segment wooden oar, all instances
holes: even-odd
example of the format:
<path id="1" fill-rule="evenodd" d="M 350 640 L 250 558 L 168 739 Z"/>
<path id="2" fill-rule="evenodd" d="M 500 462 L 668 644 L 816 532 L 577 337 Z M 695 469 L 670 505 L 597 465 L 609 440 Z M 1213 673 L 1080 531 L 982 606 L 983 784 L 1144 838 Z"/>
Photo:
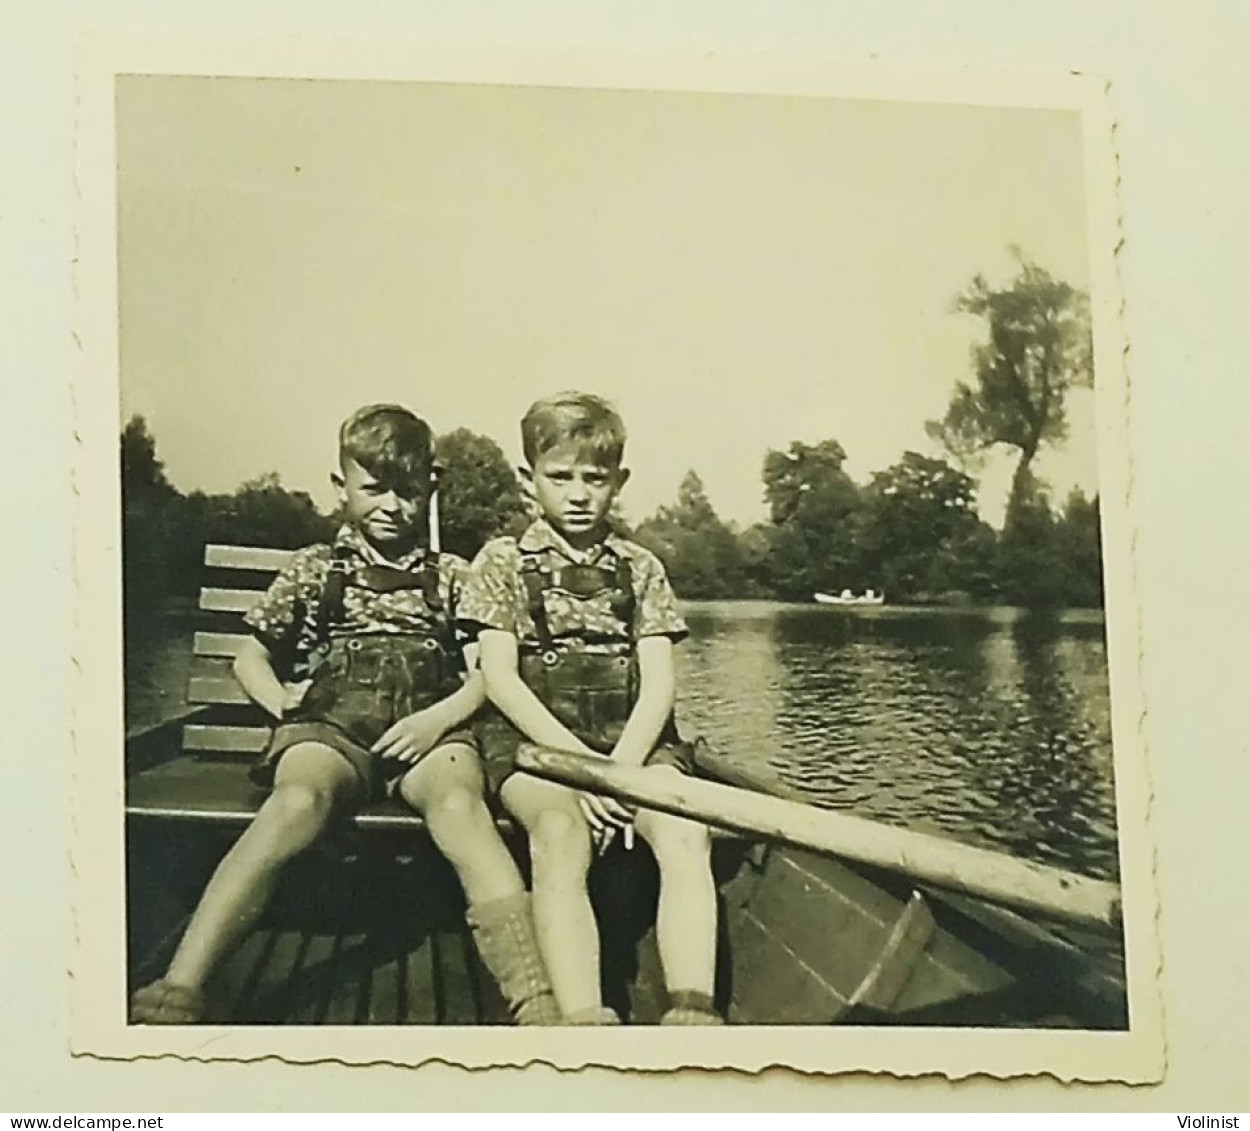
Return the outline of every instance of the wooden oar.
<path id="1" fill-rule="evenodd" d="M 691 777 L 653 773 L 604 758 L 589 757 L 526 744 L 519 749 L 518 768 L 561 783 L 746 834 L 830 854 L 904 874 L 916 880 L 967 893 L 997 903 L 1061 920 L 1105 927 L 1119 924 L 1120 890 L 1117 885 L 964 844 L 826 810 L 814 806 Z"/>

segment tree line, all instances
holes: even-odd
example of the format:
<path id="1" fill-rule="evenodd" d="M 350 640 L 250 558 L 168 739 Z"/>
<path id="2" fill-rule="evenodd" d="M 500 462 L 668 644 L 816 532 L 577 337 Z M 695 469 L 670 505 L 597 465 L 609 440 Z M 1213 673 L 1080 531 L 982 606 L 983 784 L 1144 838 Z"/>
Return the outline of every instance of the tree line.
<path id="1" fill-rule="evenodd" d="M 796 441 L 783 451 L 768 451 L 761 475 L 770 519 L 742 529 L 718 516 L 696 471 L 686 473 L 675 500 L 631 529 L 617 518 L 621 530 L 662 557 L 678 595 L 689 598 L 755 598 L 809 601 L 814 593 L 874 587 L 894 602 L 1001 603 L 1029 606 L 1099 605 L 1102 594 L 1098 503 L 1076 490 L 1056 509 L 1042 485 L 1030 477 L 1012 496 L 1002 531 L 996 531 L 976 514 L 975 480 L 946 461 L 911 452 L 860 486 L 844 471 L 845 451 L 836 440 L 811 445 Z M 170 597 L 194 595 L 200 585 L 205 542 L 225 542 L 294 548 L 331 538 L 337 519 L 321 512 L 306 492 L 285 489 L 275 472 L 250 480 L 230 494 L 181 493 L 170 484 L 144 419 L 136 416 L 122 432 L 126 609 L 130 612 L 154 608 Z M 439 442 L 445 470 L 440 488 L 443 546 L 470 559 L 488 538 L 522 529 L 529 517 L 519 481 L 498 445 L 489 438 L 460 429 Z"/>
<path id="2" fill-rule="evenodd" d="M 944 418 L 926 425 L 945 457 L 909 452 L 861 485 L 845 471 L 846 451 L 834 438 L 767 451 L 760 472 L 769 520 L 741 529 L 718 516 L 696 471 L 687 472 L 674 501 L 626 532 L 663 558 L 679 596 L 693 598 L 811 600 L 813 593 L 875 588 L 893 603 L 1003 603 L 1029 607 L 1094 606 L 1103 602 L 1098 502 L 1075 490 L 1058 506 L 1031 468 L 1041 448 L 1067 439 L 1066 393 L 1092 380 L 1087 296 L 1018 256 L 1019 272 L 1007 287 L 995 290 L 980 275 L 955 299 L 954 311 L 980 319 L 986 334 L 972 347 L 971 380 L 957 385 Z M 174 597 L 193 595 L 200 584 L 203 545 L 215 541 L 293 548 L 332 537 L 337 517 L 321 513 L 307 492 L 288 490 L 275 472 L 257 477 L 228 494 L 181 493 L 170 483 L 145 419 L 135 416 L 121 432 L 125 595 L 128 622 Z M 463 428 L 439 438 L 443 546 L 470 559 L 488 538 L 523 528 L 528 515 L 519 480 L 497 443 Z M 1002 530 L 992 528 L 978 515 L 976 474 L 986 451 L 1003 446 L 1016 453 L 1016 466 Z"/>
<path id="3" fill-rule="evenodd" d="M 678 591 L 689 597 L 754 596 L 804 600 L 816 593 L 873 587 L 894 602 L 997 602 L 1034 608 L 1101 605 L 1103 597 L 1099 504 L 1076 489 L 1058 507 L 1032 469 L 1039 453 L 1068 439 L 1068 392 L 1093 385 L 1092 344 L 1088 296 L 1011 249 L 1018 269 L 1008 285 L 996 288 L 980 274 L 954 299 L 953 312 L 978 320 L 982 334 L 971 347 L 971 379 L 957 383 L 943 419 L 927 422 L 926 431 L 949 458 L 935 458 L 911 451 L 861 486 L 844 471 L 846 452 L 834 438 L 766 453 L 761 478 L 771 521 L 739 531 L 719 520 L 693 470 L 685 477 L 675 506 L 664 508 L 638 528 L 637 538 L 664 556 Z M 994 448 L 1014 454 L 1015 467 L 1002 530 L 998 532 L 978 516 L 975 475 Z"/>
<path id="4" fill-rule="evenodd" d="M 1102 605 L 1102 583 L 1098 502 L 1075 489 L 1058 509 L 1035 479 L 1009 503 L 1003 530 L 997 531 L 976 514 L 974 480 L 944 461 L 912 452 L 861 487 L 843 469 L 844 452 L 835 440 L 814 445 L 796 442 L 783 452 L 769 452 L 764 465 L 770 520 L 741 530 L 717 516 L 695 471 L 686 474 L 676 501 L 639 525 L 632 536 L 664 559 L 676 591 L 683 597 L 713 599 L 753 598 L 807 601 L 815 594 L 874 588 L 894 604 L 1005 604 L 1036 608 Z"/>
<path id="5" fill-rule="evenodd" d="M 204 546 L 213 542 L 292 549 L 332 539 L 340 521 L 338 514 L 321 512 L 308 492 L 287 489 L 274 471 L 247 481 L 231 493 L 180 492 L 169 479 L 145 418 L 137 414 L 123 427 L 120 446 L 123 507 L 123 581 L 126 616 L 130 623 L 156 612 L 172 598 L 195 596 L 202 582 Z M 462 428 L 438 439 L 439 458 L 445 469 L 440 479 L 442 547 L 471 559 L 486 540 L 501 533 L 520 531 L 528 520 L 520 483 L 498 444 Z"/>

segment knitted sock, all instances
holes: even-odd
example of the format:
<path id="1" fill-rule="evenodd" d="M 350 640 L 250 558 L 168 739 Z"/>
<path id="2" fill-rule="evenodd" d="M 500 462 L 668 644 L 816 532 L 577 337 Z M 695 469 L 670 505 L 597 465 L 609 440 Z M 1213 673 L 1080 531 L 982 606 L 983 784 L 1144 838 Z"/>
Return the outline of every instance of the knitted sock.
<path id="1" fill-rule="evenodd" d="M 603 1006 L 597 1006 L 578 1011 L 564 1018 L 564 1023 L 571 1026 L 613 1026 L 621 1024 L 620 1018 L 613 1009 Z"/>
<path id="2" fill-rule="evenodd" d="M 708 1026 L 723 1025 L 724 1021 L 716 1010 L 712 996 L 702 991 L 679 990 L 669 992 L 670 1007 L 661 1020 L 661 1025 L 703 1025 Z"/>
<path id="3" fill-rule="evenodd" d="M 482 961 L 496 981 L 517 1025 L 554 1025 L 560 1023 L 561 1017 L 539 949 L 532 919 L 529 893 L 522 892 L 517 895 L 470 907 L 466 916 Z"/>
<path id="4" fill-rule="evenodd" d="M 204 998 L 202 992 L 196 988 L 181 986 L 160 979 L 135 991 L 130 1000 L 129 1019 L 130 1024 L 165 1025 L 180 1025 L 197 1024 L 202 1020 L 204 1011 Z"/>

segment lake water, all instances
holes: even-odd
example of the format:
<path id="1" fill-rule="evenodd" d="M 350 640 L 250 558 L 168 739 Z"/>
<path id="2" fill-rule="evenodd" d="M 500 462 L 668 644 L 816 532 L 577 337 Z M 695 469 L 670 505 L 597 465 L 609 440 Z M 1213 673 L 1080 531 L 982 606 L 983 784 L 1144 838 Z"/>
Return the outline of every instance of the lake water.
<path id="1" fill-rule="evenodd" d="M 960 839 L 1105 878 L 1117 873 L 1108 677 L 1102 615 L 1075 613 L 1040 618 L 1009 610 L 844 609 L 765 602 L 700 603 L 685 605 L 692 637 L 679 648 L 679 720 L 687 733 L 699 733 L 743 765 L 765 767 L 820 804 L 922 831 L 944 832 Z M 180 708 L 188 670 L 190 622 L 175 616 L 150 629 L 127 672 L 127 715 L 132 725 L 155 720 Z"/>
<path id="2" fill-rule="evenodd" d="M 1117 872 L 1108 674 L 1102 615 L 1077 612 L 1042 618 L 1009 610 L 841 609 L 817 606 L 740 603 L 693 603 L 686 608 L 692 638 L 680 648 L 681 722 L 748 766 L 761 763 L 818 803 L 922 831 L 946 832 L 963 840 L 1107 878 Z"/>

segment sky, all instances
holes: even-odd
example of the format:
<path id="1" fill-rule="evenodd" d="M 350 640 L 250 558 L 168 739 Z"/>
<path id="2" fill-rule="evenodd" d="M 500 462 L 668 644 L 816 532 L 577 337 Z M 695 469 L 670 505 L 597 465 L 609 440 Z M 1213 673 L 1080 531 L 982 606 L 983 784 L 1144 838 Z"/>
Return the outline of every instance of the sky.
<path id="1" fill-rule="evenodd" d="M 533 398 L 572 387 L 600 393 L 617 403 L 628 425 L 626 515 L 636 521 L 674 498 L 684 472 L 695 468 L 722 517 L 745 525 L 765 516 L 759 470 L 766 450 L 834 437 L 848 451 L 847 470 L 861 483 L 911 450 L 938 454 L 923 425 L 943 413 L 957 381 L 970 379 L 969 348 L 985 328 L 952 303 L 977 272 L 1003 284 L 1013 275 L 1012 245 L 1072 285 L 1088 286 L 1080 122 L 1073 112 L 818 98 L 430 84 L 134 76 L 119 80 L 117 104 L 121 417 L 146 416 L 171 479 L 181 490 L 226 491 L 269 470 L 329 508 L 338 421 L 362 403 L 399 401 L 422 413 L 440 433 L 461 426 L 492 436 L 519 463 L 518 421 Z M 1071 398 L 1071 438 L 1035 465 L 1060 499 L 1074 486 L 1096 491 L 1092 393 L 1078 390 Z M 982 474 L 981 513 L 999 524 L 1012 462 L 994 457 Z"/>

